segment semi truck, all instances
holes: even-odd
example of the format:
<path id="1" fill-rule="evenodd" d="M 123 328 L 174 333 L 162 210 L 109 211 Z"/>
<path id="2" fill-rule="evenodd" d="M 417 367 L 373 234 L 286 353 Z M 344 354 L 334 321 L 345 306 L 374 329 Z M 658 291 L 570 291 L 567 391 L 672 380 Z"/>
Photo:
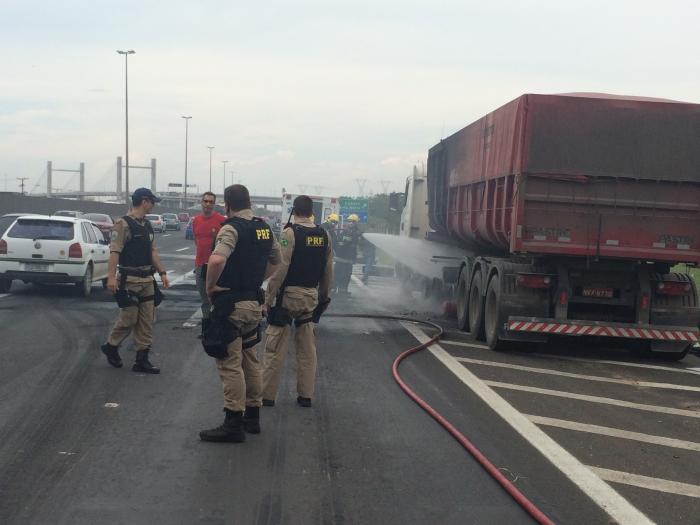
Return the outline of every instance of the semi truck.
<path id="1" fill-rule="evenodd" d="M 700 314 L 696 284 L 689 274 L 671 271 L 680 263 L 695 267 L 700 261 L 700 105 L 668 100 L 586 93 L 553 95 L 525 94 L 444 139 L 428 151 L 427 178 L 414 174 L 409 181 L 412 188 L 427 189 L 425 240 L 432 242 L 441 265 L 440 278 L 428 277 L 434 288 L 448 291 L 455 303 L 458 326 L 485 340 L 491 349 L 500 350 L 519 342 L 545 342 L 553 336 L 617 338 L 670 360 L 682 359 L 697 340 Z M 410 224 L 420 200 L 407 191 L 407 200 L 414 208 L 405 216 Z M 463 250 L 461 257 L 440 258 L 446 245 Z M 402 235 L 414 236 L 422 230 L 403 225 Z"/>

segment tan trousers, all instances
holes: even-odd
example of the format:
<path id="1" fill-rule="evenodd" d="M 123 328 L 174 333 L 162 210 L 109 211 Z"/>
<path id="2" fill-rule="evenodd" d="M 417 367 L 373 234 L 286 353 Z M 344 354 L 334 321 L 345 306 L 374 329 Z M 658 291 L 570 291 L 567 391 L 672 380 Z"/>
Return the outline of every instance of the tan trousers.
<path id="1" fill-rule="evenodd" d="M 246 406 L 255 407 L 261 407 L 262 371 L 255 347 L 243 349 L 243 339 L 239 337 L 227 346 L 228 357 L 216 360 L 218 372 L 223 386 L 224 400 L 224 408 L 233 411 L 243 411 Z M 256 301 L 242 301 L 237 303 L 229 319 L 239 330 L 243 334 L 253 331 L 259 324 L 262 317 L 260 306 Z M 249 336 L 246 341 L 254 340 L 256 336 Z"/>
<path id="2" fill-rule="evenodd" d="M 139 350 L 150 349 L 152 343 L 153 327 L 155 316 L 155 308 L 153 300 L 149 300 L 130 307 L 120 309 L 119 316 L 113 327 L 108 339 L 109 344 L 115 346 L 119 346 L 128 336 L 133 330 L 133 338 L 136 349 Z M 139 297 L 153 296 L 154 292 L 154 288 L 152 280 L 151 281 L 139 283 L 126 283 L 126 289 L 134 293 Z"/>
<path id="3" fill-rule="evenodd" d="M 291 330 L 291 325 L 279 326 L 269 325 L 266 330 L 266 335 L 263 368 L 263 385 L 262 398 L 274 400 L 276 396 L 280 376 L 287 354 L 288 341 Z M 314 393 L 315 379 L 317 361 L 315 339 L 315 325 L 312 321 L 296 327 L 294 337 L 295 343 L 297 370 L 297 390 L 298 396 L 312 398 Z M 319 302 L 317 289 L 297 287 L 290 287 L 285 290 L 282 306 L 288 310 L 292 318 L 296 320 L 309 318 Z"/>

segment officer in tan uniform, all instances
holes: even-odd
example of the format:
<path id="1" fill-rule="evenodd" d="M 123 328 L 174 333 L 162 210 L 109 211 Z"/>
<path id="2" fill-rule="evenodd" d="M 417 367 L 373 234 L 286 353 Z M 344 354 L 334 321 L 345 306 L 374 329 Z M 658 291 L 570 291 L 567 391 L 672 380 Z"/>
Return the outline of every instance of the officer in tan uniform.
<path id="1" fill-rule="evenodd" d="M 323 310 L 329 301 L 328 297 L 333 271 L 333 254 L 330 235 L 324 228 L 315 225 L 311 219 L 314 202 L 307 196 L 298 196 L 293 203 L 294 224 L 286 226 L 281 235 L 282 264 L 270 280 L 267 291 L 266 306 L 269 310 L 263 366 L 263 405 L 274 406 L 281 370 L 285 361 L 292 320 L 295 325 L 295 342 L 297 366 L 297 403 L 304 407 L 311 407 L 314 391 L 316 367 L 315 323 L 314 314 L 321 303 Z M 269 308 L 274 300 L 276 306 Z"/>
<path id="2" fill-rule="evenodd" d="M 108 269 L 107 288 L 114 293 L 120 308 L 119 316 L 106 342 L 101 348 L 110 365 L 120 369 L 123 364 L 117 349 L 133 330 L 134 343 L 137 350 L 133 371 L 154 374 L 158 374 L 161 370 L 151 364 L 148 357 L 152 342 L 152 333 L 157 297 L 156 286 L 153 274 L 157 271 L 165 288 L 169 288 L 169 280 L 155 247 L 153 230 L 145 215 L 151 212 L 155 203 L 161 201 L 148 188 L 139 188 L 132 194 L 132 210 L 116 222 L 111 233 L 110 255 Z"/>
<path id="3" fill-rule="evenodd" d="M 259 324 L 262 318 L 261 306 L 264 302 L 264 294 L 260 288 L 264 280 L 281 261 L 279 246 L 269 226 L 262 220 L 253 216 L 249 193 L 246 187 L 238 184 L 226 188 L 224 197 L 228 219 L 223 224 L 217 235 L 213 252 L 209 259 L 206 278 L 207 292 L 212 301 L 211 318 L 204 323 L 203 344 L 208 354 L 216 358 L 217 369 L 223 386 L 225 419 L 221 426 L 200 432 L 200 439 L 205 441 L 228 442 L 245 442 L 245 432 L 260 434 L 259 409 L 261 404 L 262 372 L 255 347 L 260 340 Z M 231 330 L 223 345 L 211 345 L 212 333 L 219 323 Z"/>

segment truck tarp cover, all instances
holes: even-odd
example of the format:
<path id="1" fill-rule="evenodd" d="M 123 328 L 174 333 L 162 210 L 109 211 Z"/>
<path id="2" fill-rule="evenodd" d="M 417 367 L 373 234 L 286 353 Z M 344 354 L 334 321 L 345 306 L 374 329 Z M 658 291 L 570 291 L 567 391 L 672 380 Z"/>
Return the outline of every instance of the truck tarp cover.
<path id="1" fill-rule="evenodd" d="M 447 150 L 446 165 L 450 186 L 458 185 L 515 173 L 550 175 L 580 175 L 602 177 L 624 177 L 639 179 L 700 182 L 700 105 L 661 100 L 613 96 L 598 94 L 538 95 L 523 95 L 446 139 L 443 143 Z"/>

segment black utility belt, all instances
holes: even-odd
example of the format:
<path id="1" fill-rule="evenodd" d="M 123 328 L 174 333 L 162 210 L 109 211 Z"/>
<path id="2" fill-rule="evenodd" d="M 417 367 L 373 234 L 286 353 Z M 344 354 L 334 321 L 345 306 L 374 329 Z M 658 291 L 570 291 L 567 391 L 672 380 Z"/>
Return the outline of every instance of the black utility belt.
<path id="1" fill-rule="evenodd" d="M 124 267 L 119 266 L 118 269 L 120 275 L 139 277 L 143 278 L 153 276 L 156 272 L 156 268 L 152 267 L 146 270 L 144 269 L 139 269 Z"/>

